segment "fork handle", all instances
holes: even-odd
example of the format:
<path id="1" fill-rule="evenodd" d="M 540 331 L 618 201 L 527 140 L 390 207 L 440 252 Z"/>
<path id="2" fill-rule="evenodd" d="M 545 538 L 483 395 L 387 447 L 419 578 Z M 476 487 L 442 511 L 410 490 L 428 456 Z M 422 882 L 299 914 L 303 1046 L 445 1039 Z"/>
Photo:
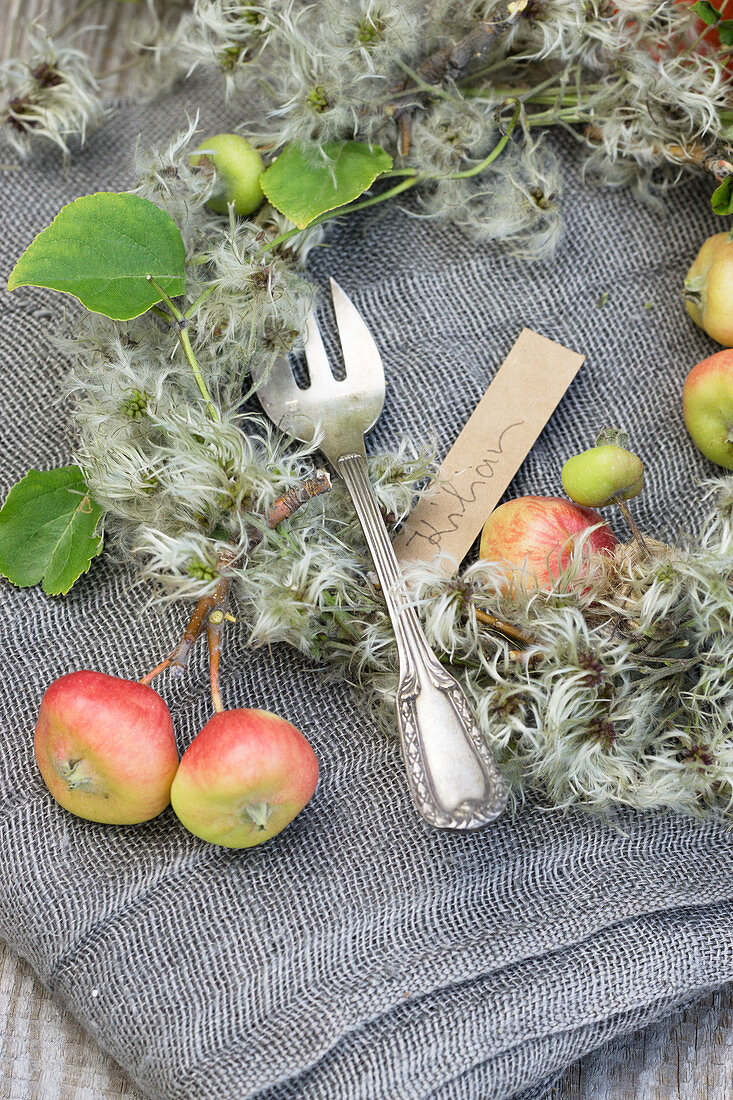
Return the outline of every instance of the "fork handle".
<path id="1" fill-rule="evenodd" d="M 395 633 L 399 659 L 399 680 L 396 703 L 398 728 L 412 797 L 422 818 L 432 826 L 444 829 L 471 830 L 483 827 L 500 815 L 506 804 L 507 791 L 490 750 L 476 722 L 463 690 L 432 653 L 414 608 L 409 605 L 403 593 L 402 576 L 369 479 L 365 455 L 356 453 L 341 456 L 336 463 L 351 495 L 377 571 Z"/>

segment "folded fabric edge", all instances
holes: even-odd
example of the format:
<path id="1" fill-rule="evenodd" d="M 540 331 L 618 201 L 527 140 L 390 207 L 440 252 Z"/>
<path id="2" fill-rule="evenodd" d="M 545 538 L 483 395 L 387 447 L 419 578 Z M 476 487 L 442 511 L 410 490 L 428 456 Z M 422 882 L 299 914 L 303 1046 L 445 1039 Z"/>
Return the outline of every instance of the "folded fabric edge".
<path id="1" fill-rule="evenodd" d="M 634 1034 L 695 1004 L 708 994 L 723 988 L 733 981 L 732 977 L 719 984 L 702 987 L 682 999 L 664 998 L 652 1001 L 647 1005 L 622 1012 L 588 1027 L 587 1037 L 578 1047 L 575 1055 L 570 1062 L 562 1062 L 562 1051 L 557 1052 L 557 1065 L 538 1081 L 520 1085 L 521 1092 L 492 1094 L 492 1100 L 553 1100 L 553 1092 L 576 1063 L 614 1041 Z M 426 1096 L 423 1100 L 453 1100 L 476 1095 L 475 1088 L 481 1083 L 475 1079 L 483 1068 L 498 1059 L 488 1059 L 454 1078 L 436 1091 Z M 574 1046 L 588 1025 L 583 1025 L 561 1034 Z M 501 1057 L 508 1061 L 521 1051 L 521 1045 L 504 1052 Z M 551 1039 L 555 1042 L 561 1036 L 555 1035 Z M 465 1085 L 464 1092 L 459 1090 Z"/>
<path id="2" fill-rule="evenodd" d="M 329 1060 L 353 1061 L 357 1078 L 368 1059 L 387 1065 L 387 1047 L 396 1033 L 412 1032 L 413 1038 L 435 1048 L 435 1063 L 441 1070 L 455 1051 L 440 1051 L 446 1032 L 439 1027 L 438 1019 L 449 1019 L 452 1032 L 467 1035 L 474 1044 L 476 1065 L 491 1065 L 495 1077 L 509 1072 L 518 1079 L 511 1090 L 492 1094 L 492 1100 L 508 1097 L 534 1083 L 528 1064 L 528 1052 L 542 1060 L 537 1081 L 546 1076 L 547 1060 L 557 1062 L 551 1069 L 564 1070 L 589 1051 L 619 1034 L 635 1031 L 733 979 L 733 942 L 727 945 L 720 939 L 723 930 L 731 927 L 731 901 L 717 906 L 692 907 L 644 915 L 605 930 L 594 956 L 588 940 L 575 945 L 581 957 L 574 960 L 574 977 L 562 950 L 528 958 L 501 971 L 464 982 L 453 983 L 373 1017 L 363 1025 L 341 1034 L 325 1053 L 307 1067 L 286 1078 L 270 1082 L 247 1095 L 258 1100 L 285 1100 L 305 1093 L 316 1098 L 332 1094 L 318 1091 L 317 1077 L 329 1077 Z M 558 1022 L 539 1031 L 539 1021 L 535 1021 L 536 1033 L 515 1042 L 501 1040 L 494 1021 L 509 1015 L 519 981 L 526 981 L 520 970 L 535 962 L 533 996 L 523 999 L 535 1008 L 551 991 Z M 196 1085 L 217 1078 L 214 1057 L 185 1072 L 185 1082 L 192 1099 L 207 1096 Z M 586 1000 L 586 1015 L 576 1027 L 567 1028 L 566 989 L 573 988 L 575 999 Z M 660 944 L 658 970 L 644 976 L 639 944 L 651 943 L 655 936 Z M 619 985 L 630 971 L 638 971 L 637 988 L 649 982 L 648 1001 L 641 995 L 636 1002 Z M 709 925 L 719 924 L 719 943 L 711 959 L 711 936 L 700 939 L 706 920 Z M 243 1037 L 237 1036 L 215 1053 L 219 1063 L 235 1052 Z M 602 973 L 602 960 L 623 958 L 626 968 L 620 973 Z M 532 1029 L 531 1010 L 522 1012 L 516 1026 Z M 495 1045 L 490 1058 L 481 1057 L 493 1034 Z M 587 1030 L 589 1039 L 576 1049 L 575 1040 Z M 606 1010 L 615 1008 L 623 998 L 627 1006 L 607 1016 Z M 674 987 L 676 981 L 678 989 L 665 995 L 663 985 Z M 441 1080 L 434 1100 L 443 1100 Z M 469 1072 L 462 1066 L 456 1081 Z M 486 989 L 492 979 L 498 988 Z M 162 1098 L 181 1093 L 161 1093 Z M 381 1042 L 385 1050 L 378 1059 Z M 366 1091 L 364 1097 L 380 1094 Z M 355 1090 L 354 1099 L 363 1095 Z"/>

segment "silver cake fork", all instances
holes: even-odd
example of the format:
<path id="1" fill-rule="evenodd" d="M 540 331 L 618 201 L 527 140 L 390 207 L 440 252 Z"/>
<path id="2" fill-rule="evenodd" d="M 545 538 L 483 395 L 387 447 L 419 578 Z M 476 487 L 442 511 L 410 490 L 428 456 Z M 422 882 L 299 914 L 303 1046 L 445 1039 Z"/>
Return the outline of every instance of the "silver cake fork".
<path id="1" fill-rule="evenodd" d="M 399 568 L 369 480 L 363 436 L 375 425 L 384 404 L 385 380 L 380 354 L 366 324 L 348 296 L 331 280 L 333 302 L 346 372 L 344 380 L 335 379 L 314 315 L 308 317 L 305 350 L 310 386 L 303 390 L 296 384 L 288 359 L 280 358 L 256 389 L 264 411 L 283 431 L 306 443 L 320 435 L 320 448 L 347 485 L 375 565 L 395 633 L 399 659 L 397 720 L 410 790 L 419 813 L 433 827 L 472 831 L 494 820 L 505 807 L 507 794 L 504 782 L 474 718 L 464 692 L 431 651 L 414 608 L 407 601 Z"/>

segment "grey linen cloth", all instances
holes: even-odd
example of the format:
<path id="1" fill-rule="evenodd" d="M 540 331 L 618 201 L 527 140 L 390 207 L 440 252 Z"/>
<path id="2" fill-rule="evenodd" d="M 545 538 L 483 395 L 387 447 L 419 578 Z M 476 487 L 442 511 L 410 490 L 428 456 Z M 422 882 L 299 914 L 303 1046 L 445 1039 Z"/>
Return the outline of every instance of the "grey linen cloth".
<path id="1" fill-rule="evenodd" d="M 660 813 L 619 812 L 612 821 L 530 805 L 516 820 L 505 818 L 478 836 L 448 836 L 423 828 L 409 801 L 397 742 L 380 736 L 354 696 L 286 647 L 252 652 L 231 628 L 222 670 L 225 705 L 271 708 L 301 727 L 316 748 L 323 775 L 316 798 L 280 838 L 247 853 L 217 849 L 188 836 L 169 810 L 149 825 L 106 828 L 70 817 L 51 800 L 34 765 L 32 737 L 37 706 L 49 680 L 83 666 L 137 678 L 170 650 L 187 610 L 147 611 L 131 574 L 101 558 L 65 599 L 0 584 L 3 669 L 0 687 L 0 933 L 149 1096 L 171 1100 L 367 1100 L 484 1100 L 542 1091 L 543 1083 L 584 1053 L 733 978 L 733 847 L 724 826 Z M 712 472 L 685 435 L 679 394 L 688 368 L 715 348 L 685 317 L 679 294 L 682 277 L 701 240 L 720 225 L 707 210 L 708 185 L 691 181 L 673 192 L 666 221 L 638 204 L 630 194 L 582 187 L 571 142 L 564 149 L 566 233 L 554 261 L 531 265 L 414 216 L 410 205 L 374 209 L 343 223 L 310 263 L 315 279 L 335 273 L 367 320 L 382 350 L 389 382 L 387 407 L 370 444 L 374 448 L 435 431 L 444 450 L 452 442 L 524 324 L 587 355 L 586 364 L 511 487 L 511 493 L 557 494 L 563 459 L 590 443 L 602 423 L 625 424 L 646 463 L 649 485 L 636 510 L 642 527 L 667 539 L 700 520 L 698 479 Z M 151 105 L 118 107 L 67 169 L 50 153 L 3 175 L 1 250 L 3 283 L 15 258 L 67 201 L 92 191 L 128 187 L 133 141 L 158 142 L 185 125 L 184 106 L 201 108 L 203 132 L 227 129 L 236 119 L 204 92 Z M 55 402 L 65 365 L 48 339 L 69 302 L 48 291 L 25 289 L 3 299 L 1 319 L 2 492 L 29 469 L 69 461 L 69 418 Z M 162 683 L 183 750 L 210 714 L 203 653 L 199 653 L 184 683 Z"/>

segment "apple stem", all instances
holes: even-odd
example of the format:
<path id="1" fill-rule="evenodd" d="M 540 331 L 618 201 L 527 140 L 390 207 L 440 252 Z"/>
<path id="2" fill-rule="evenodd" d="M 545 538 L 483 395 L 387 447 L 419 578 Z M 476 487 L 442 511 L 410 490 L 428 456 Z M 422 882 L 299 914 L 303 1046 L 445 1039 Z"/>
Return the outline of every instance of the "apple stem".
<path id="1" fill-rule="evenodd" d="M 212 614 L 218 630 L 214 645 L 218 646 L 220 655 L 220 633 L 229 592 L 230 578 L 221 576 L 214 591 L 200 598 L 179 641 L 169 656 L 141 679 L 141 683 L 148 684 L 158 675 L 169 668 L 175 677 L 184 675 L 192 647 L 206 628 L 210 646 L 210 671 L 212 678 L 212 697 L 217 710 L 223 709 L 217 685 L 219 659 L 217 655 L 215 671 L 211 672 L 211 637 L 208 632 Z M 290 489 L 274 502 L 266 516 L 266 527 L 272 529 L 296 512 L 312 498 L 331 489 L 331 480 L 327 471 L 318 468 L 313 477 Z M 263 528 L 252 526 L 247 529 L 247 549 L 251 552 L 262 540 L 264 533 Z M 217 569 L 221 572 L 236 559 L 237 551 L 234 546 L 220 551 Z M 222 618 L 217 624 L 219 612 Z"/>
<path id="2" fill-rule="evenodd" d="M 490 627 L 495 631 L 503 635 L 510 640 L 524 647 L 532 646 L 532 639 L 526 635 L 518 628 L 480 609 L 473 607 L 473 613 L 478 621 Z"/>
<path id="3" fill-rule="evenodd" d="M 208 616 L 206 623 L 206 628 L 209 653 L 209 663 L 210 683 L 212 699 L 215 711 L 220 714 L 224 710 L 219 687 L 219 668 L 221 653 L 221 635 L 224 618 L 224 609 L 217 609 Z"/>
<path id="4" fill-rule="evenodd" d="M 170 663 L 170 658 L 167 658 L 159 664 L 138 681 L 143 684 L 150 684 L 155 678 L 169 667 Z"/>
<path id="5" fill-rule="evenodd" d="M 218 581 L 215 591 L 199 599 L 179 641 L 169 656 L 141 679 L 139 683 L 148 684 L 158 675 L 169 668 L 174 676 L 179 677 L 183 675 L 186 669 L 191 650 L 206 626 L 210 615 L 218 610 L 223 610 L 228 594 L 230 581 L 228 577 L 223 577 Z M 219 569 L 223 568 L 235 558 L 233 547 L 231 552 L 222 552 L 219 556 Z"/>
<path id="6" fill-rule="evenodd" d="M 617 503 L 633 535 L 646 557 L 651 557 L 651 552 L 626 503 L 623 499 L 617 497 L 615 503 Z"/>
<path id="7" fill-rule="evenodd" d="M 185 671 L 191 650 L 204 629 L 208 616 L 227 596 L 230 579 L 222 577 L 219 581 L 214 592 L 200 598 L 179 641 L 169 656 L 141 679 L 140 683 L 147 684 L 169 667 L 174 676 L 181 677 Z M 222 552 L 219 556 L 219 568 L 223 568 L 232 561 L 235 555 L 233 549 L 229 552 Z"/>

